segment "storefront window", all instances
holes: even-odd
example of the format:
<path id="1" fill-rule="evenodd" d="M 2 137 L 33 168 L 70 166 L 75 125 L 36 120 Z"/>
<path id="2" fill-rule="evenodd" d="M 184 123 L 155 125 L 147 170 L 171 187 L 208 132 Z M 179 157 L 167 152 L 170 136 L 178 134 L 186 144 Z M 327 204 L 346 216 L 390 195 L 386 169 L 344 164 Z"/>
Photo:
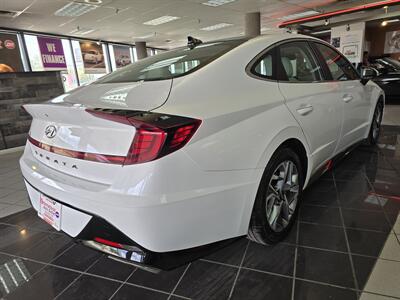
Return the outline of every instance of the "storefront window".
<path id="1" fill-rule="evenodd" d="M 24 34 L 25 42 L 27 50 L 29 61 L 33 72 L 34 71 L 44 71 L 44 68 L 42 64 L 41 58 L 40 51 L 37 39 L 37 36 L 33 35 L 28 35 Z"/>
<path id="2" fill-rule="evenodd" d="M 61 72 L 63 79 L 64 88 L 66 92 L 67 92 L 77 87 L 78 87 L 78 83 L 75 71 L 72 52 L 70 41 L 66 39 L 62 39 L 62 43 L 67 66 L 67 70 Z"/>
<path id="3" fill-rule="evenodd" d="M 77 87 L 78 84 L 74 68 L 73 59 L 71 50 L 68 39 L 61 39 L 63 51 L 65 57 L 65 61 L 67 68 L 62 70 L 61 71 L 62 78 L 65 91 L 71 90 Z M 33 72 L 34 71 L 38 71 L 53 70 L 48 68 L 46 69 L 43 65 L 38 39 L 37 35 L 30 35 L 24 34 L 24 37 L 28 55 L 28 58 Z"/>
<path id="4" fill-rule="evenodd" d="M 134 47 L 130 48 L 132 49 L 133 58 L 135 62 L 138 61 L 136 48 Z"/>
<path id="5" fill-rule="evenodd" d="M 106 52 L 106 45 L 102 44 L 98 48 L 96 42 L 87 42 L 72 40 L 72 49 L 76 64 L 80 85 L 85 85 L 90 83 L 105 75 L 109 72 L 108 65 L 105 60 L 106 60 L 106 55 L 104 55 Z M 82 54 L 81 45 L 83 50 L 84 57 Z"/>
<path id="6" fill-rule="evenodd" d="M 108 46 L 111 62 L 112 69 L 113 71 L 121 67 L 123 67 L 133 62 L 132 52 L 130 47 L 128 46 L 114 45 L 109 44 Z"/>

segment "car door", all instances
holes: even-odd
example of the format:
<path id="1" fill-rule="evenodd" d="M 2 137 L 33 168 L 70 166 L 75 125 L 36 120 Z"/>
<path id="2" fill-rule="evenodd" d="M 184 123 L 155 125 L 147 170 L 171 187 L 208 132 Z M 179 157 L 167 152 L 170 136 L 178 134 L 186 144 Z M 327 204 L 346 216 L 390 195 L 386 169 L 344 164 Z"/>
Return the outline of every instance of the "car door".
<path id="1" fill-rule="evenodd" d="M 341 89 L 338 83 L 324 81 L 325 74 L 308 42 L 304 40 L 287 42 L 279 46 L 278 54 L 278 70 L 279 88 L 285 99 L 287 106 L 300 125 L 307 139 L 311 153 L 314 170 L 328 161 L 334 155 L 340 136 L 340 132 L 342 124 L 343 112 L 343 106 L 340 100 Z"/>
<path id="2" fill-rule="evenodd" d="M 330 81 L 340 85 L 341 93 L 340 97 L 343 107 L 343 126 L 341 134 L 341 138 L 336 152 L 341 152 L 353 144 L 363 139 L 370 126 L 369 118 L 371 103 L 371 98 L 367 89 L 361 82 L 358 74 L 352 65 L 338 51 L 327 45 L 317 42 L 313 42 L 314 47 L 327 67 L 327 71 L 331 77 Z"/>

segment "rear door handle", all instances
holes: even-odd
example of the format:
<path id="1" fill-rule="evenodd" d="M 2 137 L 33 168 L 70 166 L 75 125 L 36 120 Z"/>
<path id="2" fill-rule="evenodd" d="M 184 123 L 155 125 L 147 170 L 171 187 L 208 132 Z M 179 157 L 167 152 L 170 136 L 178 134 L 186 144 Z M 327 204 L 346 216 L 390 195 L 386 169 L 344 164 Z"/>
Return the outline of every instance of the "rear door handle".
<path id="1" fill-rule="evenodd" d="M 347 95 L 344 95 L 342 99 L 343 99 L 343 101 L 347 103 L 353 100 L 353 96 L 351 95 L 345 94 Z"/>
<path id="2" fill-rule="evenodd" d="M 297 112 L 301 115 L 307 115 L 313 111 L 313 106 L 311 105 L 304 105 L 306 106 L 302 106 L 297 109 Z"/>

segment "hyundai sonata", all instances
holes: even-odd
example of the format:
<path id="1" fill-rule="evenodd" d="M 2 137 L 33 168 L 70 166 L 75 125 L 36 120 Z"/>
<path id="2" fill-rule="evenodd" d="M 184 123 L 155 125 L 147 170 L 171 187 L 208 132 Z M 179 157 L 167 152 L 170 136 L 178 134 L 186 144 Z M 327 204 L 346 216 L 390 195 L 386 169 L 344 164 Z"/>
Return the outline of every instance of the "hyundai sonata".
<path id="1" fill-rule="evenodd" d="M 107 253 L 112 257 L 158 268 L 168 268 L 166 257 L 175 259 L 186 257 L 183 253 L 196 253 L 208 245 L 245 235 L 257 243 L 272 244 L 283 239 L 294 223 L 302 192 L 311 180 L 330 168 L 334 159 L 348 152 L 351 147 L 365 140 L 374 145 L 378 138 L 384 103 L 384 94 L 376 84 L 360 77 L 348 60 L 327 43 L 313 38 L 289 34 L 277 34 L 248 39 L 232 39 L 204 43 L 192 38 L 187 46 L 144 59 L 116 71 L 91 84 L 42 104 L 24 106 L 33 118 L 26 147 L 20 163 L 32 205 L 41 219 L 88 246 Z"/>

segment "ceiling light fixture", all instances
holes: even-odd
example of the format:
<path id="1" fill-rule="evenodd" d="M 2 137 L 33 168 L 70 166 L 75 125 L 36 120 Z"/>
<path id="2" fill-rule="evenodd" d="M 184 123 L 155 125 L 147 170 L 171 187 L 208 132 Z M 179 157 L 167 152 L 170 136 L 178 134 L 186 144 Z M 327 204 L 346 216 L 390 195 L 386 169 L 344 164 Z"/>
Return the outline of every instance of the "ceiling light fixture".
<path id="1" fill-rule="evenodd" d="M 95 29 L 87 28 L 80 28 L 78 25 L 77 28 L 71 31 L 70 34 L 81 35 L 86 35 L 95 31 Z"/>
<path id="2" fill-rule="evenodd" d="M 201 3 L 204 5 L 215 7 L 223 5 L 229 3 L 236 1 L 237 0 L 209 0 L 206 2 Z"/>
<path id="3" fill-rule="evenodd" d="M 102 3 L 102 0 L 84 0 L 84 2 L 91 4 L 97 4 L 98 5 Z"/>
<path id="4" fill-rule="evenodd" d="M 171 16 L 167 15 L 151 20 L 147 21 L 142 24 L 147 25 L 155 26 L 170 22 L 181 18 L 176 16 Z"/>
<path id="5" fill-rule="evenodd" d="M 286 20 L 290 20 L 300 18 L 311 16 L 319 14 L 319 12 L 314 10 L 309 10 L 307 11 L 306 11 L 298 13 L 285 16 L 284 16 L 278 19 L 280 19 L 286 21 Z"/>
<path id="6" fill-rule="evenodd" d="M 87 13 L 97 8 L 97 6 L 92 4 L 83 3 L 75 2 L 71 2 L 66 5 L 55 12 L 54 15 L 58 16 L 77 17 Z"/>
<path id="7" fill-rule="evenodd" d="M 325 30 L 313 32 L 310 34 L 316 35 L 328 33 L 332 32 L 331 31 L 331 29 L 327 29 L 329 30 Z"/>
<path id="8" fill-rule="evenodd" d="M 399 22 L 400 20 L 400 19 L 392 19 L 390 20 L 386 20 L 382 21 L 381 26 L 386 26 L 390 23 Z"/>
<path id="9" fill-rule="evenodd" d="M 201 28 L 200 29 L 200 30 L 205 31 L 211 31 L 221 29 L 226 27 L 233 26 L 233 24 L 227 23 L 219 23 L 217 24 Z"/>

